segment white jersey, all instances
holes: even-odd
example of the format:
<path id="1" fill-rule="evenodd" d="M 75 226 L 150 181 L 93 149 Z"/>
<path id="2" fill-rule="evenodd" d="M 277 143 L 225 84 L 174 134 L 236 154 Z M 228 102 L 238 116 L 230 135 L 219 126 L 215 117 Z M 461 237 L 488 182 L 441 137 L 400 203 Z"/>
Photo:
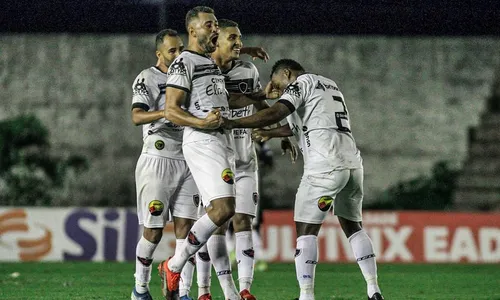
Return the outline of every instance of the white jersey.
<path id="1" fill-rule="evenodd" d="M 239 60 L 235 60 L 228 71 L 224 72 L 226 79 L 225 85 L 228 92 L 231 93 L 252 94 L 261 91 L 262 87 L 260 83 L 258 70 L 253 63 Z M 239 128 L 232 129 L 235 144 L 236 158 L 236 172 L 248 171 L 253 172 L 257 170 L 256 153 L 254 144 L 251 138 L 251 129 Z M 255 113 L 255 109 L 253 105 L 249 105 L 249 106 L 242 108 L 230 110 L 230 119 L 237 119 L 249 116 Z"/>
<path id="2" fill-rule="evenodd" d="M 182 152 L 182 145 L 183 127 L 174 124 L 163 118 L 148 124 L 143 124 L 143 141 L 144 139 L 143 153 L 148 153 L 150 152 L 167 157 L 177 159 L 184 159 Z M 140 108 L 146 111 L 153 111 L 164 110 L 165 106 L 165 94 L 167 75 L 156 67 L 151 67 L 142 71 L 136 78 L 132 86 L 133 91 L 132 108 Z M 160 149 L 161 152 L 155 151 Z"/>
<path id="3" fill-rule="evenodd" d="M 343 95 L 339 90 L 335 82 L 323 76 L 312 74 L 304 74 L 297 77 L 296 81 L 287 86 L 279 101 L 288 106 L 294 112 L 287 117 L 289 125 L 297 139 L 304 157 L 304 169 L 308 171 L 320 172 L 325 171 L 362 168 L 362 159 L 351 132 L 349 114 L 345 104 Z"/>
<path id="4" fill-rule="evenodd" d="M 187 50 L 185 50 L 176 58 L 169 68 L 167 82 L 167 87 L 171 87 L 183 90 L 188 93 L 186 100 L 185 107 L 189 113 L 198 118 L 205 118 L 210 111 L 219 108 L 223 117 L 228 118 L 229 114 L 228 98 L 228 94 L 225 88 L 225 84 L 224 77 L 212 58 Z M 229 131 L 220 129 L 214 130 L 205 130 L 189 127 L 185 127 L 184 132 L 184 144 L 192 142 L 215 138 L 232 147 L 232 137 Z"/>

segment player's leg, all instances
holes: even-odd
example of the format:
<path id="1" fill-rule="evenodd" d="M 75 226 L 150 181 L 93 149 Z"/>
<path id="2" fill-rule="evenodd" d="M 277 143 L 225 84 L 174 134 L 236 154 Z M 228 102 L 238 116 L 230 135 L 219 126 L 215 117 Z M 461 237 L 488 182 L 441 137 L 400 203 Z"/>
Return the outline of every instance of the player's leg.
<path id="1" fill-rule="evenodd" d="M 132 299 L 151 299 L 149 292 L 149 283 L 151 279 L 151 266 L 153 259 L 153 254 L 161 239 L 164 226 L 168 218 L 168 186 L 166 187 L 163 182 L 163 176 L 166 171 L 165 162 L 165 158 L 143 155 L 139 158 L 136 169 L 137 207 L 138 222 L 144 226 L 143 234 L 137 244 L 136 253 L 135 287 L 132 293 Z"/>
<path id="2" fill-rule="evenodd" d="M 201 204 L 199 192 L 189 169 L 185 161 L 176 161 L 176 168 L 178 173 L 183 175 L 183 179 L 179 185 L 175 195 L 171 203 L 171 209 L 174 220 L 174 228 L 176 239 L 176 252 L 181 251 L 185 242 L 185 240 L 194 223 L 198 218 L 198 209 Z M 189 294 L 192 284 L 193 276 L 195 265 L 195 257 L 193 254 L 184 266 L 181 273 L 181 280 L 179 286 L 179 294 L 180 300 L 191 300 Z M 164 293 L 166 293 L 166 287 L 163 287 Z"/>
<path id="3" fill-rule="evenodd" d="M 296 224 L 297 240 L 295 259 L 296 273 L 300 288 L 300 296 L 299 300 L 314 300 L 315 269 L 318 262 L 318 246 L 317 237 L 326 214 L 331 210 L 335 196 L 347 183 L 349 176 L 349 170 L 317 174 L 304 174 L 297 192 L 294 211 L 294 219 Z"/>
<path id="4" fill-rule="evenodd" d="M 252 222 L 252 237 L 254 249 L 254 256 L 255 264 L 254 269 L 261 272 L 266 271 L 268 268 L 267 262 L 262 259 L 262 240 L 260 232 L 261 224 L 262 224 L 263 212 L 262 206 L 260 204 L 261 198 L 259 192 L 257 207 L 257 213 L 255 217 Z"/>
<path id="5" fill-rule="evenodd" d="M 198 289 L 198 300 L 207 300 L 211 299 L 210 289 L 211 285 L 211 261 L 207 247 L 207 243 L 196 253 L 196 269 Z M 206 213 L 204 206 L 200 205 L 198 209 L 198 219 Z"/>
<path id="6" fill-rule="evenodd" d="M 183 267 L 189 258 L 199 250 L 208 240 L 215 230 L 224 224 L 234 215 L 235 205 L 234 176 L 232 170 L 233 165 L 228 158 L 228 153 L 231 149 L 219 142 L 214 140 L 198 142 L 183 145 L 183 149 L 186 160 L 199 189 L 204 203 L 209 204 L 206 208 L 207 213 L 195 222 L 187 237 L 185 242 L 182 247 L 167 263 L 160 266 L 167 274 L 167 278 L 168 290 L 172 292 L 177 291 L 180 278 L 180 272 Z M 237 296 L 232 295 L 228 298 L 237 298 Z"/>
<path id="7" fill-rule="evenodd" d="M 366 232 L 362 227 L 362 218 L 363 180 L 363 169 L 350 170 L 350 177 L 347 184 L 338 195 L 335 204 L 334 209 L 335 213 L 338 217 L 340 225 L 349 241 L 351 245 L 353 252 L 367 284 L 367 290 L 368 298 L 374 300 L 383 299 L 377 280 L 377 268 L 376 259 L 371 239 L 369 237 Z"/>
<path id="8" fill-rule="evenodd" d="M 245 299 L 255 299 L 255 296 L 250 294 L 250 289 L 253 281 L 254 273 L 254 250 L 252 236 L 252 220 L 255 217 L 258 199 L 258 194 L 257 177 L 256 173 L 245 173 L 237 174 L 236 181 L 236 212 L 232 220 L 234 228 L 236 241 L 236 259 L 238 263 L 238 276 L 240 295 Z"/>
<path id="9" fill-rule="evenodd" d="M 233 268 L 234 267 L 235 268 L 237 264 L 236 262 L 235 249 L 235 240 L 234 229 L 232 220 L 231 218 L 228 222 L 226 233 L 225 232 L 227 250 L 229 254 L 230 261 Z"/>

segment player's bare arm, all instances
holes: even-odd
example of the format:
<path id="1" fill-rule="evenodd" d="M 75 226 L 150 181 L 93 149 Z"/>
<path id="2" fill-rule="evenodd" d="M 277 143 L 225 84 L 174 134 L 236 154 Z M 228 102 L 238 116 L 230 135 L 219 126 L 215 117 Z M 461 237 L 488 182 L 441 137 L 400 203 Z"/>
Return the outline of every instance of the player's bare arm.
<path id="1" fill-rule="evenodd" d="M 234 120 L 223 119 L 223 127 L 227 129 L 236 128 L 259 128 L 271 125 L 278 122 L 286 117 L 293 112 L 292 104 L 285 100 L 280 100 L 269 108 L 260 111 L 255 114 L 248 117 L 243 118 Z"/>
<path id="2" fill-rule="evenodd" d="M 180 126 L 188 126 L 196 128 L 205 129 L 214 129 L 219 128 L 222 121 L 219 110 L 215 110 L 208 113 L 207 117 L 203 119 L 198 118 L 185 111 L 181 106 L 184 103 L 187 93 L 186 91 L 177 88 L 171 87 L 167 87 L 166 92 L 166 101 L 164 113 L 164 117 L 168 120 Z"/>
<path id="3" fill-rule="evenodd" d="M 288 137 L 293 135 L 292 131 L 287 123 L 286 125 L 280 126 L 276 128 L 268 129 L 264 129 L 260 128 L 252 130 L 252 139 L 259 142 L 263 142 L 268 140 L 272 138 L 281 137 Z"/>
<path id="4" fill-rule="evenodd" d="M 163 118 L 164 116 L 164 111 L 145 111 L 144 109 L 136 107 L 132 109 L 132 121 L 136 126 L 150 123 L 158 120 Z"/>

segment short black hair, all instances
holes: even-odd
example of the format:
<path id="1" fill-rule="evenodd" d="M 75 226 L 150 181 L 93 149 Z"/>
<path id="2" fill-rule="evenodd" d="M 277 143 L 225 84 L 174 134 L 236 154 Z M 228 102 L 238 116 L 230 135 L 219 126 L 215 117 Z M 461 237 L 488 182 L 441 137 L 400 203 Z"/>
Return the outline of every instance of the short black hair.
<path id="1" fill-rule="evenodd" d="M 218 22 L 219 28 L 224 29 L 222 28 L 234 27 L 238 27 L 238 23 L 234 21 L 227 19 L 219 19 Z"/>
<path id="2" fill-rule="evenodd" d="M 172 29 L 164 29 L 157 33 L 156 38 L 156 49 L 158 50 L 163 43 L 166 36 L 176 37 L 179 36 L 177 31 L 176 31 Z"/>
<path id="3" fill-rule="evenodd" d="M 271 72 L 271 76 L 280 70 L 284 69 L 286 68 L 291 70 L 305 72 L 305 70 L 299 63 L 294 60 L 290 59 L 279 59 L 273 66 Z"/>
<path id="4" fill-rule="evenodd" d="M 212 8 L 205 6 L 196 6 L 187 12 L 185 20 L 186 31 L 188 29 L 189 25 L 190 22 L 195 18 L 197 18 L 199 13 L 209 13 L 214 14 L 214 10 Z"/>

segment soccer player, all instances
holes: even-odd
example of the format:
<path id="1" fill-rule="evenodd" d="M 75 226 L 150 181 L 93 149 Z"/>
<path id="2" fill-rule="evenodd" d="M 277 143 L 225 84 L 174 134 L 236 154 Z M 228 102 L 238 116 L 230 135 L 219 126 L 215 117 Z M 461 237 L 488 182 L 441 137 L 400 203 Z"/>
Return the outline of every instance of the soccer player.
<path id="1" fill-rule="evenodd" d="M 130 299 L 152 299 L 149 290 L 149 284 L 151 277 L 151 266 L 154 252 L 162 237 L 162 232 L 171 212 L 174 222 L 177 249 L 182 245 L 192 225 L 197 218 L 197 208 L 200 199 L 196 185 L 184 158 L 182 150 L 182 142 L 183 128 L 164 119 L 165 93 L 168 67 L 184 48 L 183 43 L 175 30 L 166 29 L 159 32 L 156 37 L 156 50 L 157 62 L 156 66 L 145 69 L 136 78 L 133 84 L 132 120 L 135 125 L 143 125 L 143 135 L 144 145 L 136 167 L 137 210 L 139 223 L 144 226 L 143 234 L 137 245 L 136 254 L 136 270 L 135 275 L 136 283 Z M 192 279 L 194 265 L 191 261 L 183 269 L 183 290 L 189 291 Z M 190 299 L 186 293 L 181 299 L 186 300 Z"/>
<path id="2" fill-rule="evenodd" d="M 236 258 L 237 262 L 239 287 L 241 297 L 246 300 L 253 300 L 257 299 L 250 292 L 254 271 L 254 251 L 252 239 L 252 220 L 255 216 L 258 199 L 257 165 L 255 148 L 249 129 L 233 129 L 233 133 L 236 155 L 235 168 L 236 201 L 235 214 L 232 219 L 236 240 Z M 237 23 L 226 19 L 220 19 L 219 24 L 220 31 L 216 50 L 212 53 L 212 57 L 222 71 L 225 77 L 225 86 L 230 95 L 241 94 L 251 95 L 258 94 L 263 94 L 257 69 L 253 63 L 239 60 L 241 50 L 243 46 L 241 33 Z M 230 110 L 229 118 L 238 118 L 253 114 L 255 105 L 249 105 L 242 108 Z M 225 245 L 225 231 L 217 231 L 215 236 Z M 255 106 L 261 103 L 261 109 L 265 102 L 256 101 Z"/>
<path id="3" fill-rule="evenodd" d="M 188 259 L 206 243 L 214 231 L 228 221 L 235 214 L 234 159 L 233 145 L 234 141 L 231 131 L 220 129 L 223 115 L 229 117 L 229 110 L 224 78 L 220 70 L 209 55 L 215 50 L 219 32 L 217 20 L 212 9 L 204 6 L 199 6 L 190 10 L 186 16 L 186 26 L 189 38 L 188 47 L 175 60 L 169 68 L 166 91 L 165 118 L 180 126 L 185 126 L 182 147 L 186 161 L 200 192 L 207 213 L 196 221 L 188 234 L 186 241 L 175 255 L 160 264 L 158 268 L 163 280 L 163 290 L 168 300 L 178 294 L 181 271 Z M 232 278 L 230 264 L 228 264 L 227 269 L 216 271 L 226 299 L 237 300 L 241 299 Z M 224 253 L 209 253 L 212 261 L 219 259 Z M 228 252 L 224 248 L 225 256 Z M 187 109 L 183 110 L 183 104 Z"/>
<path id="4" fill-rule="evenodd" d="M 351 131 L 350 118 L 343 96 L 335 82 L 323 76 L 307 73 L 301 65 L 294 60 L 283 59 L 276 62 L 272 69 L 270 83 L 266 88 L 266 92 L 278 92 L 281 96 L 277 103 L 267 109 L 262 110 L 251 116 L 233 120 L 224 119 L 224 128 L 254 128 L 266 126 L 277 122 L 286 117 L 289 125 L 267 130 L 259 130 L 254 135 L 256 139 L 293 135 L 297 138 L 304 158 L 304 173 L 296 195 L 294 214 L 297 236 L 297 243 L 295 259 L 296 273 L 300 288 L 300 300 L 314 300 L 314 278 L 318 255 L 317 236 L 325 216 L 332 207 L 349 242 L 367 284 L 368 299 L 375 300 L 383 299 L 377 280 L 377 267 L 372 242 L 362 227 L 363 172 L 362 159 Z"/>

